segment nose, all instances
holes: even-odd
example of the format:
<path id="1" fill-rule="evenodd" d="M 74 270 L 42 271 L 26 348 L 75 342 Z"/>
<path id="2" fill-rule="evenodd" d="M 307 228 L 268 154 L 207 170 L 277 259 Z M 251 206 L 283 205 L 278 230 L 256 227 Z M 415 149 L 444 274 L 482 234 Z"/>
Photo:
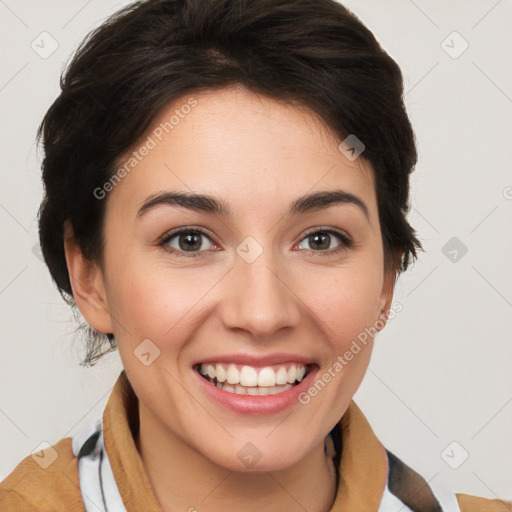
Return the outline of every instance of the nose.
<path id="1" fill-rule="evenodd" d="M 233 267 L 225 284 L 227 291 L 222 302 L 221 310 L 223 323 L 227 329 L 241 329 L 251 333 L 252 337 L 259 339 L 269 338 L 284 327 L 296 327 L 301 321 L 300 305 L 301 301 L 294 291 L 291 273 L 285 267 L 283 262 L 279 262 L 273 256 L 271 250 L 265 250 L 255 261 L 249 262 L 237 255 Z"/>

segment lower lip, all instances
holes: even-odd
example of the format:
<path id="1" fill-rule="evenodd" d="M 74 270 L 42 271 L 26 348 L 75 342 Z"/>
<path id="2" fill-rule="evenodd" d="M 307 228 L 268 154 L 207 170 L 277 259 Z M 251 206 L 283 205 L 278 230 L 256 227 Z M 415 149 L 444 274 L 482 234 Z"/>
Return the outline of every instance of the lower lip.
<path id="1" fill-rule="evenodd" d="M 313 366 L 302 381 L 288 390 L 274 395 L 259 396 L 245 395 L 241 395 L 225 391 L 221 389 L 201 376 L 196 370 L 192 370 L 199 380 L 200 385 L 202 389 L 207 395 L 226 408 L 237 413 L 248 415 L 268 415 L 280 412 L 295 404 L 299 403 L 299 395 L 308 389 L 319 369 L 319 366 Z"/>

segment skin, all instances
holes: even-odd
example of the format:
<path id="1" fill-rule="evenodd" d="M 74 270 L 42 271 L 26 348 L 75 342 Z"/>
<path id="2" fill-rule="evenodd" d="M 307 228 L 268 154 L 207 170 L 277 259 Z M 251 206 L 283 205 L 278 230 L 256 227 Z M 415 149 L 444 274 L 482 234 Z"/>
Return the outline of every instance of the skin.
<path id="1" fill-rule="evenodd" d="M 106 197 L 104 267 L 86 262 L 67 224 L 65 249 L 75 300 L 86 321 L 101 332 L 114 332 L 124 368 L 139 399 L 140 434 L 136 442 L 157 498 L 165 511 L 200 509 L 222 512 L 240 507 L 248 511 L 329 511 L 337 493 L 330 460 L 324 455 L 324 438 L 345 412 L 366 371 L 373 346 L 373 339 L 308 405 L 297 404 L 276 414 L 251 416 L 234 413 L 206 397 L 191 366 L 202 358 L 232 353 L 257 355 L 294 351 L 318 362 L 321 376 L 349 347 L 358 334 L 384 318 L 391 305 L 396 265 L 388 272 L 384 271 L 382 242 L 373 177 L 370 167 L 361 157 L 351 162 L 338 149 L 340 141 L 314 113 L 251 92 L 240 86 L 186 95 L 164 108 L 153 122 L 148 134 L 192 96 L 199 102 Z M 139 218 L 135 215 L 148 196 L 166 189 L 208 194 L 228 202 L 234 216 L 230 219 L 173 205 L 161 205 Z M 354 204 L 341 204 L 291 217 L 284 215 L 291 202 L 306 193 L 342 189 L 359 197 L 367 206 L 369 218 Z M 208 236 L 200 236 L 202 254 L 195 258 L 170 253 L 157 243 L 168 230 L 191 225 L 206 230 Z M 327 255 L 310 235 L 328 227 L 349 235 L 354 244 Z M 250 265 L 236 253 L 237 246 L 249 235 L 261 245 L 263 253 Z M 145 367 L 133 352 L 148 337 L 160 349 L 160 356 Z M 250 440 L 263 455 L 256 466 L 247 469 L 237 457 L 237 451 Z M 326 250 L 339 247 L 342 242 L 332 234 Z M 179 251 L 179 235 L 167 243 Z"/>

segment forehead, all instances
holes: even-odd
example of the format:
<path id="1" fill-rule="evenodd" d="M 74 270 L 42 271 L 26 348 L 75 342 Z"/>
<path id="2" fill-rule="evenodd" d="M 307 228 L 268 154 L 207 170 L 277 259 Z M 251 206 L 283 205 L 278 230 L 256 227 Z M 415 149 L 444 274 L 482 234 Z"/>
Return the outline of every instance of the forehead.
<path id="1" fill-rule="evenodd" d="M 304 107 L 296 106 L 252 92 L 242 87 L 233 86 L 228 88 L 183 95 L 161 109 L 138 144 L 118 162 L 117 169 L 125 169 L 124 176 L 114 188 L 109 202 L 118 203 L 118 207 L 141 205 L 146 197 L 162 190 L 180 190 L 206 194 L 221 198 L 241 209 L 259 204 L 261 208 L 289 202 L 294 198 L 316 190 L 341 189 L 364 198 L 371 213 L 375 203 L 374 180 L 370 165 L 360 157 L 351 162 L 338 148 L 341 141 L 316 114 Z"/>

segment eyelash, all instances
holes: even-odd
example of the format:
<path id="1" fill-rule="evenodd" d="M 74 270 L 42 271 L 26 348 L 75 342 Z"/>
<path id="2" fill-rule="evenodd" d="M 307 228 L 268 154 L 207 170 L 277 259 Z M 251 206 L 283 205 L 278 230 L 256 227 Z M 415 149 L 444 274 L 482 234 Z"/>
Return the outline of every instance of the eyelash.
<path id="1" fill-rule="evenodd" d="M 162 247 L 166 252 L 177 255 L 179 257 L 184 257 L 186 258 L 202 256 L 206 251 L 189 252 L 177 250 L 167 245 L 171 239 L 183 234 L 198 233 L 210 239 L 210 238 L 206 232 L 200 228 L 192 227 L 184 227 L 165 233 L 161 239 L 158 245 Z M 336 236 L 341 243 L 338 247 L 329 250 L 319 251 L 308 249 L 306 251 L 316 256 L 321 256 L 332 255 L 350 248 L 352 245 L 352 240 L 345 234 L 329 228 L 315 228 L 314 230 L 307 233 L 304 236 L 300 241 L 301 242 L 315 234 L 322 233 Z"/>

